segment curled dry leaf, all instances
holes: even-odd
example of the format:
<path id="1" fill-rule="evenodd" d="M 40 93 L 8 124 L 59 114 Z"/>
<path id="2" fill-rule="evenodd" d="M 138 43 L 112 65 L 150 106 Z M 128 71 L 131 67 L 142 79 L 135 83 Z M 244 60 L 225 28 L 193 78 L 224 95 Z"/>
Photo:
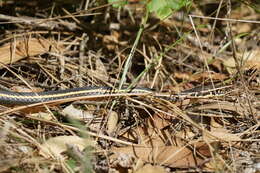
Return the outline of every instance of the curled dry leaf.
<path id="1" fill-rule="evenodd" d="M 90 51 L 89 56 L 89 57 L 93 57 L 90 59 L 93 59 L 93 64 L 91 68 L 90 69 L 86 68 L 86 74 L 87 74 L 92 77 L 98 79 L 102 81 L 108 81 L 108 75 L 106 67 L 102 61 L 101 61 L 100 57 L 101 57 L 103 56 L 99 53 L 101 52 L 97 52 L 97 55 L 93 55 Z"/>
<path id="2" fill-rule="evenodd" d="M 141 168 L 139 169 L 135 172 L 133 173 L 167 173 L 165 169 L 163 167 L 159 166 L 154 166 L 150 164 L 147 164 L 145 165 Z"/>
<path id="3" fill-rule="evenodd" d="M 242 117 L 249 116 L 252 109 L 254 113 L 255 112 L 259 114 L 260 112 L 258 111 L 253 107 L 252 106 L 250 111 L 250 109 L 250 105 L 237 103 L 233 103 L 225 101 L 220 102 L 220 100 L 218 103 L 214 103 L 206 104 L 199 106 L 196 107 L 196 110 L 202 111 L 203 110 L 211 110 L 213 109 L 220 110 L 218 109 L 228 111 L 236 113 Z"/>
<path id="4" fill-rule="evenodd" d="M 205 72 L 199 73 L 192 75 L 188 73 L 180 73 L 176 72 L 174 75 L 175 78 L 178 78 L 183 80 L 196 81 L 204 81 L 206 79 L 210 79 L 215 80 L 217 81 L 226 79 L 228 77 L 225 74 L 209 72 Z"/>
<path id="5" fill-rule="evenodd" d="M 243 53 L 242 55 L 240 54 L 238 54 L 238 61 L 244 63 L 240 66 L 243 67 L 245 69 L 249 69 L 253 68 L 256 69 L 260 69 L 260 48 L 259 50 L 255 50 Z M 225 60 L 223 60 L 223 62 L 227 69 L 230 74 L 232 74 L 236 72 L 236 66 L 237 66 L 236 62 L 233 57 Z"/>
<path id="6" fill-rule="evenodd" d="M 148 122 L 146 126 L 142 127 L 137 127 L 133 128 L 123 135 L 124 138 L 129 140 L 130 141 L 137 141 L 140 143 L 138 144 L 146 145 L 150 145 L 158 147 L 159 146 L 163 146 L 170 143 L 172 144 L 176 144 L 180 145 L 184 144 L 186 140 L 191 139 L 195 134 L 190 129 L 190 128 L 183 129 L 183 131 L 178 131 L 174 132 L 174 136 L 171 131 L 167 130 L 167 126 L 169 126 L 173 123 L 171 123 L 171 119 L 172 118 L 167 115 L 163 115 L 155 114 L 154 115 L 148 118 Z"/>
<path id="7" fill-rule="evenodd" d="M 239 134 L 233 134 L 222 125 L 218 123 L 213 119 L 215 118 L 211 118 L 211 126 L 210 133 L 212 135 L 205 134 L 204 135 L 204 139 L 208 141 L 216 141 L 216 138 L 215 137 L 218 137 L 219 140 L 228 141 L 238 141 L 242 139 L 239 136 Z M 211 135 L 215 136 L 213 138 Z"/>
<path id="8" fill-rule="evenodd" d="M 108 115 L 107 129 L 107 133 L 110 134 L 112 134 L 115 130 L 117 126 L 119 118 L 118 114 L 116 114 L 118 113 L 114 111 L 110 111 Z"/>
<path id="9" fill-rule="evenodd" d="M 96 68 L 95 72 L 98 72 L 96 73 L 101 75 L 99 76 L 108 76 L 107 71 L 107 70 L 104 64 L 101 60 L 100 58 L 95 58 L 95 62 Z"/>
<path id="10" fill-rule="evenodd" d="M 20 86 L 14 86 L 10 88 L 12 89 L 10 90 L 17 92 L 37 92 L 35 93 L 40 92 L 44 91 L 40 88 L 34 88 L 36 87 L 31 88 L 27 88 Z"/>
<path id="11" fill-rule="evenodd" d="M 157 127 L 151 127 L 151 126 L 150 122 L 149 125 L 144 127 L 138 127 L 133 129 L 129 131 L 123 135 L 124 137 L 125 138 L 130 140 L 139 141 L 139 143 L 144 145 L 148 144 L 152 144 L 156 146 L 160 146 L 165 145 L 165 143 L 166 139 L 163 136 L 159 128 Z M 166 137 L 167 139 L 167 136 Z"/>
<path id="12" fill-rule="evenodd" d="M 51 138 L 41 145 L 40 148 L 39 154 L 43 155 L 44 157 L 48 158 L 52 156 L 57 157 L 60 159 L 62 159 L 63 158 L 61 154 L 67 150 L 67 145 L 73 145 L 77 147 L 81 151 L 88 146 L 93 145 L 94 145 L 94 142 L 90 141 L 91 140 L 86 139 L 76 136 L 59 136 L 57 137 Z"/>
<path id="13" fill-rule="evenodd" d="M 30 114 L 30 116 L 40 118 L 48 121 L 53 120 L 53 115 L 52 115 L 48 112 L 36 112 L 38 113 L 34 113 Z"/>
<path id="14" fill-rule="evenodd" d="M 163 115 L 157 114 L 155 113 L 154 115 L 148 118 L 148 125 L 151 129 L 152 128 L 162 129 L 170 125 L 171 123 L 171 117 L 170 117 L 167 115 Z"/>
<path id="15" fill-rule="evenodd" d="M 50 51 L 57 52 L 58 52 L 57 47 L 54 46 L 57 45 L 57 42 L 39 38 L 39 39 L 34 38 L 31 38 L 27 39 L 19 39 L 15 40 L 15 42 L 4 44 L 4 45 L 0 47 L 0 53 L 1 51 L 0 58 L 0 69 L 2 66 L 1 64 L 5 64 L 5 65 L 14 63 L 15 62 L 27 57 L 34 56 L 45 53 Z M 51 46 L 51 51 L 50 49 Z"/>
<path id="16" fill-rule="evenodd" d="M 233 141 L 239 141 L 242 139 L 239 136 L 239 134 L 232 134 L 227 130 L 223 128 L 212 128 L 210 134 L 212 135 L 209 135 L 205 134 L 204 139 L 207 139 L 207 141 L 215 141 L 216 139 L 217 136 L 219 140 L 228 141 L 232 142 Z M 213 136 L 215 137 L 212 137 Z"/>
<path id="17" fill-rule="evenodd" d="M 138 141 L 139 144 L 144 145 L 150 145 L 158 147 L 160 146 L 164 146 L 167 144 L 178 144 L 182 145 L 186 139 L 190 137 L 193 133 L 187 128 L 183 134 L 181 131 L 177 132 L 174 133 L 174 135 L 169 131 L 167 127 L 171 124 L 170 117 L 166 115 L 153 114 L 155 115 L 150 117 L 149 116 L 147 125 L 142 127 L 140 126 L 133 128 L 123 135 L 124 138 L 129 140 L 130 141 Z"/>
<path id="18" fill-rule="evenodd" d="M 75 108 L 72 104 L 63 109 L 62 113 L 66 116 L 73 119 L 83 120 L 86 119 L 95 117 L 93 115 L 93 114 L 88 111 L 86 111 L 79 109 Z"/>

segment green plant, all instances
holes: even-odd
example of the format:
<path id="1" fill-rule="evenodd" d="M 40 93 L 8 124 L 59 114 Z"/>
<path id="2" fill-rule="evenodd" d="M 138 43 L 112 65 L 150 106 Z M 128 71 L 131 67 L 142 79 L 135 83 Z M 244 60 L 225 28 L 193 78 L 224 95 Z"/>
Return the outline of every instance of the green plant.
<path id="1" fill-rule="evenodd" d="M 176 11 L 186 6 L 186 7 L 190 5 L 192 1 L 190 0 L 148 0 L 144 1 L 140 1 L 146 3 L 146 8 L 150 13 L 154 12 L 161 20 L 167 17 L 175 11 Z M 113 7 L 118 8 L 116 7 L 121 7 L 127 4 L 127 0 L 108 0 L 108 2 L 112 4 Z"/>
<path id="2" fill-rule="evenodd" d="M 149 12 L 155 12 L 155 13 L 161 20 L 169 16 L 173 12 L 178 10 L 182 8 L 182 7 L 189 6 L 191 4 L 191 0 L 150 0 L 148 4 L 147 3 L 147 8 Z"/>

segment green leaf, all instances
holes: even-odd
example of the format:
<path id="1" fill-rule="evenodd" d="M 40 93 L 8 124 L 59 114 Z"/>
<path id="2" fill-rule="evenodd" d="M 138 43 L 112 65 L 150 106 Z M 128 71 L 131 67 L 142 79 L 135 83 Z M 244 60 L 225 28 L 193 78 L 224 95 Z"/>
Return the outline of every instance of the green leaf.
<path id="1" fill-rule="evenodd" d="M 173 12 L 172 9 L 167 6 L 164 7 L 159 9 L 156 11 L 157 16 L 161 19 L 161 20 L 167 17 Z"/>
<path id="2" fill-rule="evenodd" d="M 191 4 L 191 0 L 168 0 L 170 1 L 166 1 L 168 2 L 168 6 L 173 9 L 176 10 L 178 10 L 185 6 L 187 6 Z"/>
<path id="3" fill-rule="evenodd" d="M 151 0 L 147 5 L 147 7 L 150 13 L 151 12 L 155 12 L 162 8 L 163 8 L 168 5 L 166 0 Z"/>
<path id="4" fill-rule="evenodd" d="M 149 0 L 151 1 L 147 4 L 147 8 L 149 12 L 155 12 L 157 16 L 161 19 L 163 19 L 170 15 L 174 10 L 178 10 L 185 6 L 188 6 L 191 2 L 191 0 Z"/>
<path id="5" fill-rule="evenodd" d="M 114 8 L 118 8 L 123 6 L 127 4 L 127 0 L 108 0 L 109 3 L 115 3 L 112 5 Z"/>
<path id="6" fill-rule="evenodd" d="M 183 4 L 185 0 L 179 1 L 181 0 L 177 1 L 179 0 L 169 0 L 168 2 L 168 6 L 173 9 L 176 10 L 178 10 L 183 7 Z"/>

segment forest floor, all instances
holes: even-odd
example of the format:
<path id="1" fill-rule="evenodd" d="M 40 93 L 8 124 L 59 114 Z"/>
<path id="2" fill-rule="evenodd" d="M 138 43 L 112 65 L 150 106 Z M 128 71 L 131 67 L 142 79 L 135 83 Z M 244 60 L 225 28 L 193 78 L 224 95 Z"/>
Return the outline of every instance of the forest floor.
<path id="1" fill-rule="evenodd" d="M 148 13 L 144 1 L 132 0 L 127 4 L 116 8 L 102 0 L 92 1 L 23 1 L 0 1 L 0 89 L 15 92 L 35 92 L 61 90 L 86 86 L 91 87 L 103 86 L 113 88 L 115 92 L 121 87 L 141 88 L 154 94 L 168 93 L 171 99 L 157 97 L 153 94 L 128 96 L 122 93 L 117 97 L 111 97 L 106 92 L 102 98 L 62 100 L 58 102 L 23 105 L 7 104 L 0 99 L 0 172 L 104 172 L 135 173 L 154 172 L 158 173 L 171 172 L 237 172 L 260 173 L 260 16 L 257 2 L 229 1 L 194 1 L 187 7 L 173 12 L 168 18 L 160 19 L 153 13 Z"/>

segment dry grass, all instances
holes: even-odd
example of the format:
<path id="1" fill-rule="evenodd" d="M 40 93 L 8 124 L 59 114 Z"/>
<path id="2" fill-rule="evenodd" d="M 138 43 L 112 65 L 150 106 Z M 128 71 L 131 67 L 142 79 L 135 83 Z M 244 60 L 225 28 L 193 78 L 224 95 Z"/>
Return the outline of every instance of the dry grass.
<path id="1" fill-rule="evenodd" d="M 0 172 L 153 172 L 247 172 L 252 173 L 260 171 L 260 135 L 259 131 L 260 119 L 260 79 L 259 75 L 260 63 L 259 35 L 260 31 L 259 23 L 260 15 L 247 4 L 236 2 L 229 4 L 213 3 L 193 4 L 189 12 L 177 12 L 164 21 L 160 21 L 154 16 L 150 16 L 138 41 L 136 37 L 145 10 L 137 1 L 119 10 L 105 4 L 97 7 L 94 2 L 84 7 L 85 1 L 61 3 L 56 3 L 38 1 L 2 2 L 0 20 L 0 53 L 0 85 L 2 89 L 9 89 L 21 92 L 25 90 L 41 91 L 57 90 L 85 86 L 106 86 L 117 87 L 121 85 L 151 88 L 158 92 L 165 91 L 176 93 L 198 87 L 205 90 L 209 86 L 213 88 L 221 86 L 228 86 L 220 96 L 212 96 L 204 99 L 198 97 L 184 99 L 173 102 L 153 97 L 133 97 L 109 98 L 102 100 L 83 100 L 71 103 L 48 105 L 39 104 L 24 106 L 9 106 L 0 104 Z M 127 68 L 125 65 L 135 41 L 136 49 Z M 126 77 L 122 79 L 124 69 Z"/>

